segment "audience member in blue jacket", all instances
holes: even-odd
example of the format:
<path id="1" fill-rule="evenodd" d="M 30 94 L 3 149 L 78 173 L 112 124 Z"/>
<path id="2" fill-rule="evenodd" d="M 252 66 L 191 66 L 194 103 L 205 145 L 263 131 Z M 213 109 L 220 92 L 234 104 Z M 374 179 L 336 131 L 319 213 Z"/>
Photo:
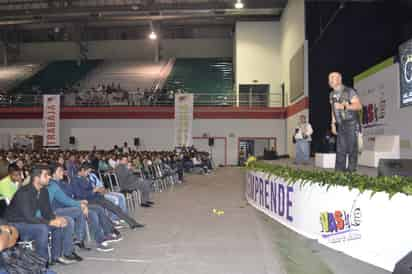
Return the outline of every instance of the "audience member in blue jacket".
<path id="1" fill-rule="evenodd" d="M 53 207 L 57 210 L 63 210 L 75 208 L 86 215 L 95 239 L 97 243 L 97 250 L 105 252 L 114 250 L 107 243 L 122 240 L 119 232 L 115 230 L 108 217 L 105 213 L 103 208 L 97 205 L 88 205 L 88 203 L 85 199 L 80 201 L 72 199 L 75 198 L 72 184 L 67 182 L 63 181 L 63 174 L 64 172 L 62 166 L 57 166 L 53 171 L 53 178 L 51 186 L 52 186 L 51 191 L 49 188 L 49 193 L 52 192 L 53 198 Z M 84 240 L 85 223 L 84 222 L 83 232 L 79 239 Z M 87 249 L 83 241 L 78 244 L 79 245 L 79 246 Z"/>
<path id="2" fill-rule="evenodd" d="M 89 204 L 96 204 L 111 212 L 116 215 L 121 219 L 125 221 L 129 225 L 131 229 L 139 228 L 144 226 L 138 223 L 130 216 L 122 211 L 122 209 L 104 198 L 103 195 L 98 192 L 99 190 L 98 188 L 94 188 L 91 182 L 87 179 L 89 174 L 91 171 L 91 166 L 86 164 L 82 164 L 79 169 L 77 176 L 74 177 L 71 182 L 73 190 L 74 198 L 81 200 L 87 200 Z"/>
<path id="3" fill-rule="evenodd" d="M 98 188 L 100 193 L 104 195 L 104 199 L 105 198 L 121 208 L 126 214 L 128 211 L 127 212 L 126 200 L 124 194 L 117 192 L 108 192 L 105 188 L 103 183 L 98 177 L 95 173 L 91 172 L 88 176 L 89 181 L 90 181 L 94 188 Z M 111 219 L 114 221 L 119 221 L 118 217 L 116 215 L 112 214 Z"/>

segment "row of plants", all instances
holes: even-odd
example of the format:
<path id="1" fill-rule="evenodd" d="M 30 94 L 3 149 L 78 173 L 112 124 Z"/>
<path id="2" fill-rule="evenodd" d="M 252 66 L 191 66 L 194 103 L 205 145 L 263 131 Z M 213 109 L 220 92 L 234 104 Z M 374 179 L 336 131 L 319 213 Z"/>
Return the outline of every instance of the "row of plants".
<path id="1" fill-rule="evenodd" d="M 274 176 L 283 178 L 288 184 L 299 183 L 300 185 L 313 184 L 317 184 L 324 186 L 328 189 L 333 186 L 346 186 L 351 190 L 355 188 L 359 190 L 362 194 L 366 190 L 372 191 L 371 197 L 378 192 L 386 192 L 390 198 L 397 193 L 403 193 L 407 195 L 412 195 L 412 177 L 406 177 L 395 176 L 387 177 L 372 177 L 353 173 L 333 172 L 321 170 L 304 170 L 287 166 L 280 166 L 258 161 L 252 156 L 246 163 L 246 167 L 248 170 L 265 172 Z"/>

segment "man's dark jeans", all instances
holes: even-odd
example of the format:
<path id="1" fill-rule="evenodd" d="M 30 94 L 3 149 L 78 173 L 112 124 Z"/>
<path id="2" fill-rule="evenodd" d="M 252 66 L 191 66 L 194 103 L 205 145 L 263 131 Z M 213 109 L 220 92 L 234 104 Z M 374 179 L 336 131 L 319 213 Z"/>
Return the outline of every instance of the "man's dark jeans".
<path id="1" fill-rule="evenodd" d="M 338 171 L 348 172 L 352 172 L 356 171 L 358 159 L 358 143 L 357 139 L 358 129 L 358 121 L 346 121 L 348 122 L 343 122 L 337 125 L 337 138 L 336 157 L 335 170 Z M 346 159 L 348 155 L 348 165 L 346 165 Z"/>

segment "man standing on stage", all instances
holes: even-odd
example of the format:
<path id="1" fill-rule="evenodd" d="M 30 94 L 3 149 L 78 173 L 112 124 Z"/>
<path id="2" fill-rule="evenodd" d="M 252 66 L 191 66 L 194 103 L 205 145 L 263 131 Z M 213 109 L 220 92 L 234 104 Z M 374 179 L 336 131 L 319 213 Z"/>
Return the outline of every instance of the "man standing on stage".
<path id="1" fill-rule="evenodd" d="M 352 172 L 356 171 L 358 156 L 358 140 L 357 135 L 360 130 L 358 112 L 362 107 L 357 93 L 354 89 L 347 87 L 342 84 L 342 75 L 336 71 L 329 74 L 329 86 L 333 89 L 329 96 L 332 112 L 331 132 L 337 136 L 336 159 L 335 170 L 340 171 L 347 171 Z M 348 155 L 348 165 L 346 165 L 346 159 Z"/>

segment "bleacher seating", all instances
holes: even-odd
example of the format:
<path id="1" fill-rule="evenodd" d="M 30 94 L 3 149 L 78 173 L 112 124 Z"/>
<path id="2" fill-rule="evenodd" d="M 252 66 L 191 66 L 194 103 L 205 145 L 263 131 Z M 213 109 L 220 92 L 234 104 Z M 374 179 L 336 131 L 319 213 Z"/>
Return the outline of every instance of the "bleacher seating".
<path id="1" fill-rule="evenodd" d="M 65 61 L 56 61 L 49 64 L 29 79 L 20 84 L 18 87 L 14 88 L 14 93 L 29 93 L 33 91 L 33 87 L 37 88 L 43 92 L 55 92 L 68 86 L 70 86 L 84 78 L 88 73 L 98 66 L 98 64 L 102 62 L 99 60 L 90 60 L 83 62 L 79 65 L 76 60 L 69 60 Z"/>
<path id="2" fill-rule="evenodd" d="M 175 91 L 179 89 L 186 92 L 195 93 L 229 94 L 233 92 L 233 65 L 231 59 L 219 58 L 198 58 L 194 59 L 190 58 L 188 59 L 177 59 L 173 69 L 167 81 L 166 86 L 167 89 Z"/>
<path id="3" fill-rule="evenodd" d="M 37 63 L 35 64 L 23 63 L 14 64 L 9 66 L 1 67 L 0 70 L 0 91 L 6 92 L 11 89 L 12 89 L 23 81 L 33 76 L 38 70 L 42 68 L 42 64 Z"/>
<path id="4" fill-rule="evenodd" d="M 135 91 L 138 87 L 142 90 L 151 90 L 161 77 L 167 77 L 167 74 L 162 76 L 162 70 L 167 63 L 168 62 L 162 62 L 156 63 L 150 62 L 128 61 L 104 61 L 93 71 L 84 78 L 80 83 L 81 90 L 89 90 L 98 86 L 99 85 L 104 85 L 106 86 L 115 83 L 115 85 L 120 84 L 122 89 L 128 91 Z"/>

